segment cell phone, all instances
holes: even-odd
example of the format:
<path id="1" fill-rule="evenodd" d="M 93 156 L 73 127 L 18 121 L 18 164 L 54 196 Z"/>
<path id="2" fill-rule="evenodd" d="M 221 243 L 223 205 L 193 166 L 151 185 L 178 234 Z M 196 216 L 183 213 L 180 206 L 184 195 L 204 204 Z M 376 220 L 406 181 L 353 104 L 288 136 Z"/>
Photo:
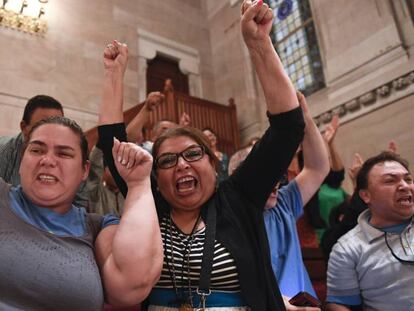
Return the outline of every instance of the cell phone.
<path id="1" fill-rule="evenodd" d="M 289 303 L 296 306 L 302 306 L 317 307 L 321 307 L 321 302 L 316 298 L 307 292 L 302 291 L 297 294 L 289 300 Z"/>

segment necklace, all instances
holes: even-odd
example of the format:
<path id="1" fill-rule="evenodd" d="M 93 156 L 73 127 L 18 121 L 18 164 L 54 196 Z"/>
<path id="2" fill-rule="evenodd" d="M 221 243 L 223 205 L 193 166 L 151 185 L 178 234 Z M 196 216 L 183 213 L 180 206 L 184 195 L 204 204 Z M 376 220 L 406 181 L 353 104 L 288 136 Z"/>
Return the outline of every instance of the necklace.
<path id="1" fill-rule="evenodd" d="M 190 269 L 190 258 L 191 248 L 195 232 L 197 228 L 201 218 L 201 214 L 199 214 L 197 219 L 193 227 L 187 242 L 184 244 L 183 263 L 181 266 L 181 276 L 180 289 L 179 291 L 176 272 L 175 265 L 173 245 L 173 236 L 172 223 L 173 223 L 171 214 L 170 212 L 169 219 L 169 229 L 170 249 L 171 263 L 168 259 L 169 256 L 165 255 L 169 272 L 176 295 L 179 305 L 179 311 L 192 311 L 192 302 L 193 298 L 191 286 Z M 186 260 L 188 285 L 188 296 L 186 297 L 185 293 L 184 274 L 184 260 Z"/>

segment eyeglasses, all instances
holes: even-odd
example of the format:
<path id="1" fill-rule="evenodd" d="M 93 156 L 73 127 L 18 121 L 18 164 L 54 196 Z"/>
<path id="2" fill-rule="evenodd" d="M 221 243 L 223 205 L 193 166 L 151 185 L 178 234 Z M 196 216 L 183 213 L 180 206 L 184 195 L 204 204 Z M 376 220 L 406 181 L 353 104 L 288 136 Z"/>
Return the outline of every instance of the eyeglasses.
<path id="1" fill-rule="evenodd" d="M 176 166 L 178 162 L 178 157 L 181 156 L 185 161 L 190 162 L 194 162 L 199 160 L 204 157 L 205 151 L 203 146 L 195 145 L 197 146 L 191 146 L 183 151 L 179 153 L 165 153 L 161 155 L 157 158 L 155 163 L 156 163 L 157 168 L 166 169 Z"/>
<path id="2" fill-rule="evenodd" d="M 404 249 L 404 243 L 409 243 L 412 241 L 402 241 L 403 237 L 399 236 L 399 238 L 394 241 L 391 241 L 392 244 L 397 244 L 396 246 L 394 245 L 390 245 L 390 241 L 389 243 L 386 232 L 384 236 L 385 237 L 385 241 L 388 248 L 391 252 L 394 258 L 396 258 L 399 262 L 403 263 L 414 264 L 414 255 L 411 251 L 411 254 L 407 254 L 405 250 Z M 414 246 L 410 245 L 407 247 L 410 248 Z"/>

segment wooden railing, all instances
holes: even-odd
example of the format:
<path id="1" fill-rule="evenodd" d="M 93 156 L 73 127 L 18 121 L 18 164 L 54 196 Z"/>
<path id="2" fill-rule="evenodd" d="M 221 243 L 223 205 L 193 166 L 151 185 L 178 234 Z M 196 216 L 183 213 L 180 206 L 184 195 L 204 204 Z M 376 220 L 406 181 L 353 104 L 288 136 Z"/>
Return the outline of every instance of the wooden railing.
<path id="1" fill-rule="evenodd" d="M 173 90 L 171 83 L 166 82 L 164 93 L 165 95 L 165 102 L 150 113 L 149 121 L 145 126 L 144 138 L 147 140 L 152 136 L 152 128 L 155 123 L 161 120 L 169 120 L 178 123 L 181 116 L 185 111 L 191 119 L 191 126 L 201 129 L 209 127 L 217 133 L 218 143 L 218 149 L 230 155 L 239 149 L 240 143 L 236 107 L 233 99 L 229 99 L 229 105 L 227 106 L 187 95 Z M 145 103 L 141 103 L 125 111 L 124 116 L 125 123 L 127 124 L 133 119 Z M 97 143 L 97 130 L 96 127 L 85 132 L 90 149 Z"/>

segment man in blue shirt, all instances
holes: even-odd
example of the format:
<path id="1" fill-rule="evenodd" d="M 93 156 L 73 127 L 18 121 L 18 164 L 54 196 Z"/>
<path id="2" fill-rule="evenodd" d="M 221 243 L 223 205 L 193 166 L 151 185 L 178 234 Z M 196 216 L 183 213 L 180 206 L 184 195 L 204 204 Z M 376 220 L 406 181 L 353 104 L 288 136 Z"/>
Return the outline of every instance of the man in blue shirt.
<path id="1" fill-rule="evenodd" d="M 327 149 L 323 139 L 309 112 L 305 97 L 298 92 L 298 99 L 303 111 L 306 124 L 304 139 L 302 143 L 304 158 L 304 169 L 289 184 L 278 189 L 278 183 L 266 202 L 264 217 L 271 254 L 272 266 L 282 294 L 285 300 L 285 305 L 289 311 L 293 306 L 287 302 L 291 297 L 302 291 L 306 291 L 316 297 L 315 293 L 302 259 L 301 250 L 295 221 L 302 215 L 304 206 L 319 188 L 329 171 L 329 159 Z M 242 161 L 249 152 L 241 151 L 242 156 L 235 156 L 236 161 Z M 231 167 L 237 167 L 236 163 L 232 163 Z M 313 307 L 305 310 L 315 310 Z M 296 308 L 293 310 L 302 310 Z"/>

